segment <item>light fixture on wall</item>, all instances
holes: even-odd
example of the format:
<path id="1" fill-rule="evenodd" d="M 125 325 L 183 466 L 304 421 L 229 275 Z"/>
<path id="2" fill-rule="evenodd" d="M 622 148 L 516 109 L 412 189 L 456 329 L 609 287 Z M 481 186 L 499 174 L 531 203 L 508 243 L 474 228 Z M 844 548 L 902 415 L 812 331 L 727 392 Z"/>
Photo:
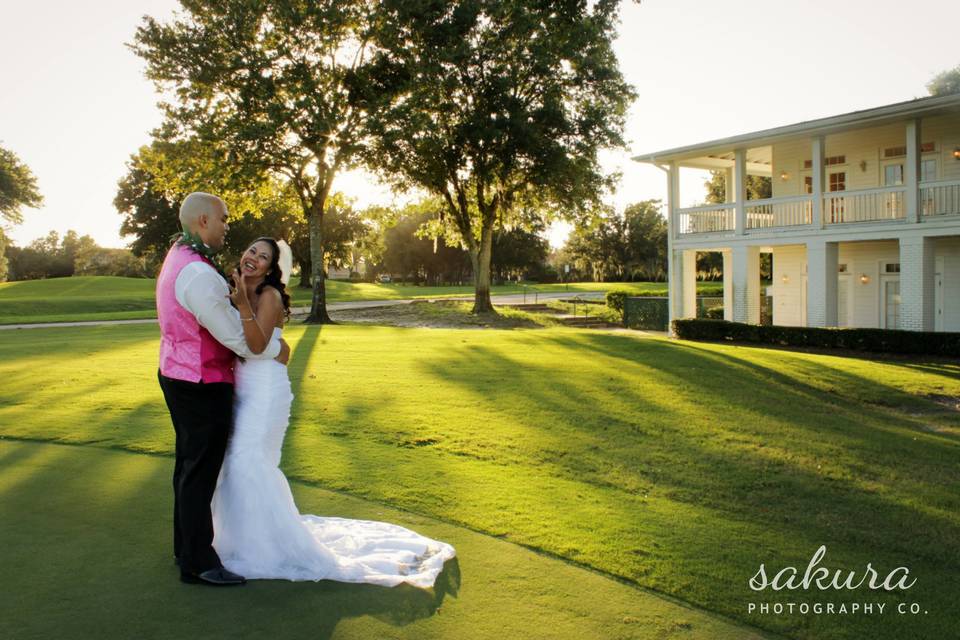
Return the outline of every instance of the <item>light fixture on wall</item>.
<path id="1" fill-rule="evenodd" d="M 870 278 L 867 274 L 863 273 L 860 276 L 860 282 L 865 285 L 869 283 L 870 279 Z"/>
<path id="2" fill-rule="evenodd" d="M 789 278 L 787 274 L 783 274 L 781 279 L 783 284 L 788 284 L 789 282 Z"/>
<path id="3" fill-rule="evenodd" d="M 859 164 L 861 171 L 866 172 L 868 164 L 866 160 L 862 160 Z"/>
<path id="4" fill-rule="evenodd" d="M 960 147 L 956 147 L 953 151 L 953 156 L 956 160 L 960 160 Z"/>
<path id="5" fill-rule="evenodd" d="M 782 170 L 779 177 L 780 177 L 781 181 L 785 181 L 789 180 L 790 175 L 789 174 L 786 170 Z"/>

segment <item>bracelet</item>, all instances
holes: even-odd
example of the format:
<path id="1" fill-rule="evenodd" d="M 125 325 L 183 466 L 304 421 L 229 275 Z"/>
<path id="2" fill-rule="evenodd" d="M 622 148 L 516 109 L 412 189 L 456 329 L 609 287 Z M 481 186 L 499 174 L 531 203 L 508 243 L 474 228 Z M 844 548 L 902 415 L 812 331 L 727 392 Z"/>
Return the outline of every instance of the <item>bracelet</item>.
<path id="1" fill-rule="evenodd" d="M 246 321 L 255 320 L 255 316 L 252 316 L 248 318 L 241 318 L 242 321 Z"/>

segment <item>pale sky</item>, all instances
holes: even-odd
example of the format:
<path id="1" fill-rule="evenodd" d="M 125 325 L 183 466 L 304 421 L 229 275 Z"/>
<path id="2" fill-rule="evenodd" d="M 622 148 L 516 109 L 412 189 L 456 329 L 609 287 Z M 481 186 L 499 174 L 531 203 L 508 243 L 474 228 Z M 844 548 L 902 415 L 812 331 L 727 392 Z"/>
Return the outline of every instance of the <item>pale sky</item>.
<path id="1" fill-rule="evenodd" d="M 960 64 L 957 44 L 960 4 L 957 0 L 806 0 L 799 2 L 760 0 L 644 0 L 640 5 L 625 1 L 617 51 L 624 74 L 640 94 L 632 109 L 627 130 L 630 152 L 608 156 L 608 166 L 623 172 L 623 183 L 613 202 L 617 207 L 642 199 L 665 198 L 666 186 L 662 171 L 628 160 L 633 155 L 925 96 L 925 83 L 936 73 Z M 46 204 L 42 208 L 25 210 L 25 222 L 7 232 L 21 246 L 51 230 L 87 233 L 103 246 L 121 247 L 132 239 L 119 237 L 120 217 L 111 204 L 128 157 L 149 140 L 149 131 L 161 122 L 152 85 L 142 76 L 142 62 L 125 47 L 145 13 L 164 20 L 178 4 L 172 0 L 120 0 L 23 2 L 0 0 L 0 56 L 3 66 L 0 97 L 0 144 L 18 154 L 35 173 Z M 391 200 L 390 192 L 361 173 L 344 176 L 333 187 L 357 198 L 359 206 Z M 689 204 L 703 197 L 702 177 L 692 172 L 682 179 L 682 201 Z M 552 243 L 562 242 L 564 229 L 553 230 Z"/>

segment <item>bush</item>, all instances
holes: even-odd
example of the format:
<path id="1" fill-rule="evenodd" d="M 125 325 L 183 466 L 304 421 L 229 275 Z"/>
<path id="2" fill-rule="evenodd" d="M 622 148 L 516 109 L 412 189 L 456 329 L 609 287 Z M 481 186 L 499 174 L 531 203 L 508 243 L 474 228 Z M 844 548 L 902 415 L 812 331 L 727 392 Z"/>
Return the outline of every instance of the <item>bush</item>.
<path id="1" fill-rule="evenodd" d="M 729 341 L 787 346 L 835 348 L 884 353 L 936 355 L 960 358 L 960 333 L 928 332 L 862 328 L 789 327 L 772 325 L 756 325 L 709 319 L 679 319 L 673 321 L 673 330 L 677 337 L 690 340 Z"/>
<path id="2" fill-rule="evenodd" d="M 627 297 L 630 297 L 636 295 L 632 292 L 623 290 L 611 290 L 606 293 L 606 302 L 607 306 L 618 311 L 622 316 L 624 309 L 624 304 Z"/>
<path id="3" fill-rule="evenodd" d="M 706 318 L 711 319 L 724 320 L 724 306 L 713 306 L 706 309 L 705 314 Z"/>

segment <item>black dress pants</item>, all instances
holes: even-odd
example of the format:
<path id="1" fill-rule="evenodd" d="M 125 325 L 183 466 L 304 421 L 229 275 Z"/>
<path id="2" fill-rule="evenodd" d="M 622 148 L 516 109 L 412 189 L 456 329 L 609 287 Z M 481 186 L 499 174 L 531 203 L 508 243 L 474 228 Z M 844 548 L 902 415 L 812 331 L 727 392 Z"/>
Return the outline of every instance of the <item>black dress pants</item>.
<path id="1" fill-rule="evenodd" d="M 174 496 L 174 554 L 179 558 L 182 572 L 197 573 L 223 566 L 212 545 L 214 535 L 211 508 L 212 499 L 225 453 L 228 438 L 232 425 L 233 385 L 228 383 L 196 383 L 165 377 L 158 372 L 159 381 L 173 424 L 176 436 L 176 454 L 173 478 Z"/>

